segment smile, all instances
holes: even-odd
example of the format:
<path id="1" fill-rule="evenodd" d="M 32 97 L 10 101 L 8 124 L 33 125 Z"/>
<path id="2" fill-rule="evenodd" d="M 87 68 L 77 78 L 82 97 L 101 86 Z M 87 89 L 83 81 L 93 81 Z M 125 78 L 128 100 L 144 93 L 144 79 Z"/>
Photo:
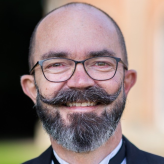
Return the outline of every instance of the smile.
<path id="1" fill-rule="evenodd" d="M 83 107 L 94 106 L 98 103 L 94 102 L 73 102 L 69 103 L 69 101 L 66 105 L 66 106 L 71 107 L 81 107 L 79 106 Z"/>

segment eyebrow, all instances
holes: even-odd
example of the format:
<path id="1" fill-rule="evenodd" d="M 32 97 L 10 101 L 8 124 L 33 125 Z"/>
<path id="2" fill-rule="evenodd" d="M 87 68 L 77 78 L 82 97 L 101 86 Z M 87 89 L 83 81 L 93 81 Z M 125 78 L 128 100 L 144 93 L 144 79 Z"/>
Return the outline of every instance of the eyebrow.
<path id="1" fill-rule="evenodd" d="M 99 57 L 104 56 L 108 56 L 115 57 L 116 55 L 113 51 L 105 49 L 103 50 L 97 51 L 93 51 L 86 53 L 86 58 Z M 60 52 L 50 51 L 46 53 L 41 56 L 41 60 L 42 60 L 55 57 L 65 58 L 69 58 L 67 57 L 70 56 L 70 53 L 66 52 Z"/>
<path id="2" fill-rule="evenodd" d="M 67 58 L 68 57 L 68 53 L 66 52 L 60 52 L 50 51 L 46 53 L 41 56 L 41 60 L 42 60 L 55 57 Z"/>
<path id="3" fill-rule="evenodd" d="M 98 51 L 92 51 L 87 54 L 87 56 L 88 58 L 95 57 L 108 56 L 115 57 L 116 55 L 113 51 L 105 49 L 104 50 Z"/>

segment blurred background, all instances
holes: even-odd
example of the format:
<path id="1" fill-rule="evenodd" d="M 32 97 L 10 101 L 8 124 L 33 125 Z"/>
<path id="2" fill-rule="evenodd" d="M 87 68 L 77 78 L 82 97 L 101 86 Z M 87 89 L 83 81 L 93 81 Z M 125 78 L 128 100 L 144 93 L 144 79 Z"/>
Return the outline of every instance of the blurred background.
<path id="1" fill-rule="evenodd" d="M 137 70 L 138 74 L 138 78 L 137 82 L 128 95 L 126 107 L 122 118 L 123 134 L 141 149 L 145 150 L 152 153 L 164 156 L 164 66 L 164 4 L 164 0 L 83 0 L 86 2 L 94 5 L 102 9 L 115 19 L 120 27 L 124 35 L 127 47 L 129 62 L 129 68 Z M 23 93 L 20 86 L 20 77 L 24 74 L 28 74 L 28 48 L 30 37 L 35 26 L 42 16 L 53 9 L 71 1 L 67 0 L 30 0 L 26 1 L 20 0 L 0 0 L 0 4 L 1 8 L 0 13 L 0 39 L 1 59 L 0 70 L 1 74 L 0 79 L 0 99 L 1 103 L 0 136 L 0 164 L 17 164 L 37 156 L 50 145 L 48 137 L 42 129 L 34 109 L 32 101 L 26 96 Z"/>

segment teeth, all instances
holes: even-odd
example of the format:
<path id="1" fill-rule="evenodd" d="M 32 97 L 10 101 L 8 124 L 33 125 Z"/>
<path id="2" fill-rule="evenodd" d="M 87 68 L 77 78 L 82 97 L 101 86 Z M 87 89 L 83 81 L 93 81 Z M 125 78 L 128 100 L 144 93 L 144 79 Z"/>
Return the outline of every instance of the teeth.
<path id="1" fill-rule="evenodd" d="M 75 103 L 75 106 L 81 106 L 81 103 Z"/>
<path id="2" fill-rule="evenodd" d="M 81 103 L 81 106 L 88 106 L 87 103 L 83 102 L 85 103 Z"/>
<path id="3" fill-rule="evenodd" d="M 83 103 L 76 102 L 78 103 L 74 102 L 72 103 L 67 103 L 67 106 L 71 107 L 74 106 L 78 107 L 81 106 L 83 107 L 88 106 L 95 106 L 97 104 L 94 102 L 81 102 Z"/>

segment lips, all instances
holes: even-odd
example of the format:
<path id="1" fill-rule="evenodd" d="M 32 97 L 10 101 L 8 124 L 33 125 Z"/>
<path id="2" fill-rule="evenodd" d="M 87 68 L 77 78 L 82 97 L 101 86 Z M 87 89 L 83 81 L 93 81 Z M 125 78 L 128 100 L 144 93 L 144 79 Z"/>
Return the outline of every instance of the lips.
<path id="1" fill-rule="evenodd" d="M 69 103 L 69 101 L 66 105 L 66 106 L 71 107 L 81 107 L 79 106 L 83 107 L 94 106 L 98 103 L 94 102 L 73 102 Z"/>

